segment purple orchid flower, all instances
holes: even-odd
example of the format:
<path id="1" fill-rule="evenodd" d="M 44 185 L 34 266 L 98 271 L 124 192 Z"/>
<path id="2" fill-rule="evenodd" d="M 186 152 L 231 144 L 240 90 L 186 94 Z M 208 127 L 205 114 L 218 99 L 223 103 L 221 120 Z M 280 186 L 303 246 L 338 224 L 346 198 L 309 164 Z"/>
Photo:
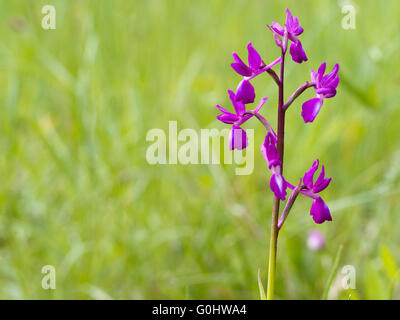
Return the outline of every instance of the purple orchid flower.
<path id="1" fill-rule="evenodd" d="M 255 92 L 254 88 L 250 82 L 251 79 L 262 73 L 266 71 L 281 61 L 281 57 L 277 59 L 270 64 L 266 65 L 257 51 L 253 47 L 250 41 L 247 46 L 248 54 L 248 66 L 243 62 L 236 52 L 232 54 L 235 62 L 230 65 L 240 76 L 241 74 L 244 78 L 239 84 L 236 90 L 236 101 L 240 101 L 245 104 L 253 103 L 255 99 Z"/>
<path id="2" fill-rule="evenodd" d="M 253 47 L 251 42 L 249 42 L 247 46 L 248 54 L 248 61 L 249 65 L 247 66 L 240 58 L 235 51 L 232 55 L 236 63 L 232 63 L 231 66 L 237 73 L 245 77 L 249 77 L 256 73 L 264 64 L 258 52 Z"/>
<path id="3" fill-rule="evenodd" d="M 215 106 L 223 113 L 219 115 L 218 114 L 217 119 L 224 123 L 228 124 L 232 124 L 232 129 L 230 133 L 229 139 L 230 143 L 230 150 L 238 149 L 239 150 L 245 149 L 247 146 L 247 136 L 245 131 L 240 126 L 254 115 L 252 114 L 245 114 L 247 110 L 245 104 L 241 101 L 237 101 L 237 95 L 232 90 L 228 90 L 229 97 L 234 107 L 235 113 L 230 112 L 218 105 Z M 251 112 L 257 113 L 261 108 L 264 104 L 268 98 L 265 97 L 261 99 L 259 105 Z"/>
<path id="4" fill-rule="evenodd" d="M 331 178 L 325 178 L 325 168 L 326 167 L 322 166 L 321 172 L 314 184 L 314 177 L 315 173 L 318 169 L 320 160 L 316 159 L 309 170 L 305 174 L 303 178 L 303 188 L 300 192 L 305 195 L 313 199 L 313 202 L 311 208 L 310 213 L 316 223 L 320 224 L 326 221 L 332 221 L 332 219 L 329 208 L 323 200 L 319 195 L 320 192 L 327 188 L 331 181 Z M 287 185 L 292 189 L 296 188 L 293 185 L 289 184 Z"/>
<path id="5" fill-rule="evenodd" d="M 247 46 L 248 54 L 248 61 L 249 65 L 246 65 L 240 58 L 236 52 L 233 53 L 233 57 L 236 63 L 232 63 L 231 66 L 239 75 L 246 77 L 250 77 L 254 75 L 265 65 L 262 60 L 260 55 L 253 47 L 250 41 Z M 249 80 L 245 78 L 239 84 L 237 88 L 237 92 L 236 97 L 237 101 L 241 101 L 244 103 L 253 103 L 255 98 L 255 91 Z"/>
<path id="6" fill-rule="evenodd" d="M 316 97 L 313 98 L 305 102 L 302 106 L 302 116 L 305 122 L 313 122 L 315 118 L 319 112 L 323 104 L 324 98 L 333 98 L 336 94 L 336 89 L 339 83 L 340 77 L 338 74 L 339 66 L 340 65 L 336 64 L 331 72 L 325 75 L 324 75 L 326 68 L 326 62 L 323 62 L 317 71 L 310 70 L 311 79 L 315 86 Z"/>
<path id="7" fill-rule="evenodd" d="M 261 146 L 261 151 L 264 157 L 268 163 L 268 167 L 273 173 L 270 180 L 270 188 L 274 193 L 276 197 L 284 201 L 287 193 L 286 190 L 288 186 L 286 182 L 281 173 L 281 169 L 282 165 L 281 161 L 279 159 L 279 153 L 276 147 L 277 139 L 275 135 L 270 132 L 268 132 L 265 138 L 264 142 Z"/>
<path id="8" fill-rule="evenodd" d="M 290 52 L 293 61 L 297 63 L 301 63 L 307 61 L 308 59 L 303 48 L 298 36 L 302 34 L 304 30 L 299 24 L 298 17 L 293 17 L 289 9 L 285 9 L 287 13 L 285 27 L 282 27 L 278 22 L 272 22 L 271 26 L 267 25 L 268 27 L 273 33 L 276 44 L 283 49 L 284 52 L 286 52 L 286 45 L 287 39 L 292 41 L 290 48 Z"/>

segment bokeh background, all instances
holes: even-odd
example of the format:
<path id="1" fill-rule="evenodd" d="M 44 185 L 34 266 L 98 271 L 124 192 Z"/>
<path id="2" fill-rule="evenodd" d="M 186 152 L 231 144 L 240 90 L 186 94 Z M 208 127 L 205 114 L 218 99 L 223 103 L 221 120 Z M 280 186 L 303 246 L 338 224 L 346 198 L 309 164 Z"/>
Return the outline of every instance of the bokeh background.
<path id="1" fill-rule="evenodd" d="M 258 299 L 257 269 L 265 283 L 272 196 L 268 189 L 269 173 L 261 155 L 256 152 L 254 173 L 247 176 L 235 176 L 235 165 L 149 165 L 146 160 L 146 133 L 153 128 L 168 129 L 168 120 L 178 120 L 178 129 L 227 128 L 216 120 L 216 103 L 229 107 L 226 89 L 235 87 L 240 79 L 230 67 L 232 50 L 246 58 L 246 43 L 251 40 L 266 62 L 275 59 L 279 52 L 266 25 L 272 21 L 284 22 L 286 6 L 298 17 L 306 32 L 300 37 L 310 61 L 299 65 L 288 59 L 286 70 L 286 97 L 309 77 L 309 72 L 325 60 L 330 71 L 337 61 L 340 65 L 341 81 L 336 98 L 326 100 L 315 122 L 305 126 L 300 115 L 301 103 L 314 95 L 312 89 L 293 104 L 287 116 L 285 171 L 289 180 L 297 181 L 318 157 L 334 180 L 323 196 L 332 210 L 333 222 L 316 226 L 309 215 L 310 200 L 300 197 L 280 234 L 276 296 L 280 299 L 320 299 L 339 247 L 344 245 L 337 275 L 345 265 L 355 266 L 356 290 L 341 290 L 340 277 L 333 280 L 329 298 L 350 299 L 400 299 L 397 266 L 400 262 L 400 186 L 400 105 L 400 3 L 396 1 L 353 1 L 356 11 L 356 30 L 343 30 L 341 6 L 348 2 L 328 1 L 209 1 L 149 0 L 145 1 L 27 0 L 0 0 L 0 298 L 21 299 L 215 299 Z M 270 97 L 261 113 L 275 126 L 277 96 L 275 84 L 266 76 L 254 81 L 258 97 Z M 327 248 L 317 253 L 306 247 L 307 235 L 312 228 L 323 232 L 327 240 Z M 43 30 L 41 8 L 47 4 L 55 5 L 57 12 L 57 30 Z M 57 290 L 44 290 L 41 286 L 43 265 L 54 265 L 57 273 Z M 256 151 L 264 136 L 263 127 L 256 120 L 247 122 L 246 128 L 255 128 Z"/>

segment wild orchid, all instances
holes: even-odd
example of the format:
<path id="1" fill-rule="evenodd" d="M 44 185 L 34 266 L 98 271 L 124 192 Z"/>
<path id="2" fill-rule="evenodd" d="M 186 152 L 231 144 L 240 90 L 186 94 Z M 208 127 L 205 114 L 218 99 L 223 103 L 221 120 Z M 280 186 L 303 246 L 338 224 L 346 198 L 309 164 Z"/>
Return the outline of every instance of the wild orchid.
<path id="1" fill-rule="evenodd" d="M 247 140 L 246 131 L 240 126 L 254 116 L 267 128 L 267 133 L 264 141 L 260 148 L 271 172 L 269 186 L 274 195 L 272 212 L 268 272 L 268 283 L 266 299 L 274 299 L 274 282 L 276 265 L 277 243 L 279 232 L 284 224 L 293 205 L 300 194 L 312 199 L 310 213 L 315 223 L 320 224 L 332 220 L 330 211 L 320 194 L 331 183 L 331 178 L 325 178 L 325 169 L 324 165 L 315 181 L 314 176 L 319 166 L 319 159 L 315 160 L 310 168 L 302 177 L 297 184 L 293 184 L 286 180 L 283 174 L 284 152 L 285 114 L 293 102 L 307 89 L 313 87 L 317 96 L 303 103 L 301 114 L 305 123 L 313 122 L 320 111 L 325 99 L 334 97 L 339 83 L 339 64 L 335 65 L 331 73 L 325 74 L 326 66 L 324 61 L 316 71 L 311 70 L 311 81 L 306 81 L 284 102 L 284 74 L 285 59 L 289 41 L 290 45 L 289 52 L 294 62 L 299 63 L 309 61 L 298 37 L 304 32 L 299 23 L 298 17 L 294 17 L 287 8 L 286 22 L 283 27 L 275 21 L 266 26 L 272 31 L 275 41 L 281 52 L 280 56 L 269 64 L 265 63 L 250 41 L 247 46 L 248 56 L 248 64 L 244 63 L 237 53 L 233 53 L 234 62 L 230 65 L 236 72 L 243 77 L 236 89 L 236 92 L 228 91 L 235 113 L 230 112 L 218 105 L 217 108 L 223 113 L 217 116 L 218 120 L 232 125 L 230 137 L 230 150 L 237 149 L 241 150 L 247 147 Z M 258 106 L 251 110 L 246 109 L 246 105 L 253 103 L 256 95 L 251 80 L 265 72 L 270 75 L 278 87 L 277 126 L 276 132 L 269 123 L 259 112 L 268 98 L 262 98 Z M 280 216 L 280 202 L 286 200 L 286 204 Z M 279 75 L 273 70 L 274 66 L 280 64 L 280 71 Z M 291 192 L 287 198 L 288 190 Z M 262 295 L 264 291 L 261 285 Z"/>

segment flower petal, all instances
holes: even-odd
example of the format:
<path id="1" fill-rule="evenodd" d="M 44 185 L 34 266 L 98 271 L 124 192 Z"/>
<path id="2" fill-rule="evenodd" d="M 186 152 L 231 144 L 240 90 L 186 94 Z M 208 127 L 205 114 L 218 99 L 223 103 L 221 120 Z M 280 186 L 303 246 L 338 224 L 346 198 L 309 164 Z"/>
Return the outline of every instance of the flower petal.
<path id="1" fill-rule="evenodd" d="M 245 65 L 243 65 L 239 63 L 232 63 L 231 66 L 239 75 L 246 76 L 246 77 L 251 76 L 252 72 L 250 68 L 249 68 Z"/>
<path id="2" fill-rule="evenodd" d="M 315 82 L 317 78 L 318 73 L 316 71 L 310 70 L 310 73 L 312 82 Z"/>
<path id="3" fill-rule="evenodd" d="M 316 88 L 315 91 L 316 93 L 324 98 L 330 98 L 335 96 L 336 94 L 336 89 L 333 87 L 324 87 L 320 88 Z"/>
<path id="4" fill-rule="evenodd" d="M 226 109 L 221 106 L 217 104 L 216 106 L 220 111 L 224 113 L 228 113 L 229 115 L 230 112 L 226 110 Z"/>
<path id="5" fill-rule="evenodd" d="M 326 62 L 323 62 L 320 66 L 318 70 L 318 81 L 321 81 L 325 72 L 326 68 Z"/>
<path id="6" fill-rule="evenodd" d="M 303 183 L 307 188 L 311 189 L 313 186 L 313 178 L 315 173 L 318 168 L 319 164 L 319 160 L 317 158 L 313 163 L 311 167 L 305 174 L 303 178 Z"/>
<path id="7" fill-rule="evenodd" d="M 245 149 L 247 146 L 247 135 L 245 130 L 244 130 L 240 127 L 236 125 L 233 125 L 229 136 L 230 146 L 230 150 L 238 149 L 239 150 Z"/>
<path id="8" fill-rule="evenodd" d="M 274 193 L 276 197 L 282 200 L 286 200 L 285 199 L 287 192 L 286 193 L 287 186 L 286 182 L 283 178 L 281 174 L 277 173 L 273 173 L 270 180 L 270 187 L 271 189 Z"/>
<path id="9" fill-rule="evenodd" d="M 298 39 L 296 42 L 292 42 L 292 43 L 290 47 L 290 53 L 292 57 L 292 60 L 297 63 L 301 63 L 308 60 L 301 43 Z"/>
<path id="10" fill-rule="evenodd" d="M 260 148 L 261 152 L 268 164 L 269 169 L 270 169 L 274 166 L 281 166 L 281 163 L 279 159 L 280 158 L 279 153 L 276 146 L 276 137 L 275 137 L 269 132 L 268 132 L 263 143 Z"/>
<path id="11" fill-rule="evenodd" d="M 253 47 L 251 42 L 249 42 L 247 47 L 248 53 L 248 62 L 251 69 L 256 70 L 261 66 L 262 62 L 261 56 L 259 54 Z"/>
<path id="12" fill-rule="evenodd" d="M 232 63 L 231 66 L 237 73 L 243 76 L 249 76 L 252 74 L 252 70 L 242 61 L 238 55 L 235 52 L 232 54 L 235 61 L 235 63 Z"/>
<path id="13" fill-rule="evenodd" d="M 332 221 L 332 219 L 329 208 L 328 207 L 321 197 L 317 197 L 313 202 L 311 207 L 310 214 L 312 216 L 315 223 L 320 224 L 326 221 Z"/>
<path id="14" fill-rule="evenodd" d="M 218 115 L 217 118 L 220 121 L 227 124 L 232 124 L 239 120 L 239 117 L 237 115 L 229 113 L 223 113 L 225 114 Z"/>
<path id="15" fill-rule="evenodd" d="M 304 120 L 304 122 L 313 122 L 315 118 L 319 112 L 321 108 L 323 103 L 323 99 L 318 97 L 315 97 L 305 102 L 302 106 L 302 116 Z"/>
<path id="16" fill-rule="evenodd" d="M 285 35 L 284 34 L 284 28 L 278 23 L 273 21 L 271 24 L 271 26 L 267 25 L 270 30 L 275 33 L 281 36 Z"/>
<path id="17" fill-rule="evenodd" d="M 312 189 L 312 190 L 314 193 L 318 193 L 322 191 L 327 188 L 330 182 L 331 182 L 331 178 L 326 178 L 325 180 L 325 166 L 322 166 L 321 172 L 314 185 Z"/>
<path id="18" fill-rule="evenodd" d="M 239 84 L 236 91 L 236 96 L 235 101 L 240 101 L 244 104 L 253 103 L 255 99 L 255 91 L 249 80 L 243 79 Z"/>

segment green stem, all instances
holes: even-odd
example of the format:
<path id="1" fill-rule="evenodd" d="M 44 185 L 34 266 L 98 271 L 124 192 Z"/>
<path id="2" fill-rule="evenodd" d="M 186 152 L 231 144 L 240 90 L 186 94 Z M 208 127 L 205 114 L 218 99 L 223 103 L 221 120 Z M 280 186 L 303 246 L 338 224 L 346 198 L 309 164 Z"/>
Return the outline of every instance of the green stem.
<path id="1" fill-rule="evenodd" d="M 267 300 L 274 300 L 274 291 L 276 263 L 277 241 L 278 234 L 277 221 L 279 213 L 280 200 L 275 197 L 274 200 L 272 217 L 271 222 L 271 231 L 270 242 L 269 259 L 268 272 L 267 295 Z"/>
<path id="2" fill-rule="evenodd" d="M 267 300 L 273 300 L 274 298 L 275 279 L 276 263 L 277 248 L 278 232 L 278 222 L 280 202 L 279 198 L 274 197 L 273 208 L 271 222 L 270 245 L 269 257 L 268 272 Z M 284 89 L 283 85 L 284 81 L 284 61 L 285 53 L 282 49 L 281 60 L 280 78 L 279 85 L 278 114 L 278 130 L 277 145 L 280 158 L 282 165 L 281 171 L 283 172 L 284 137 L 285 113 L 285 109 L 283 108 L 284 102 Z"/>

